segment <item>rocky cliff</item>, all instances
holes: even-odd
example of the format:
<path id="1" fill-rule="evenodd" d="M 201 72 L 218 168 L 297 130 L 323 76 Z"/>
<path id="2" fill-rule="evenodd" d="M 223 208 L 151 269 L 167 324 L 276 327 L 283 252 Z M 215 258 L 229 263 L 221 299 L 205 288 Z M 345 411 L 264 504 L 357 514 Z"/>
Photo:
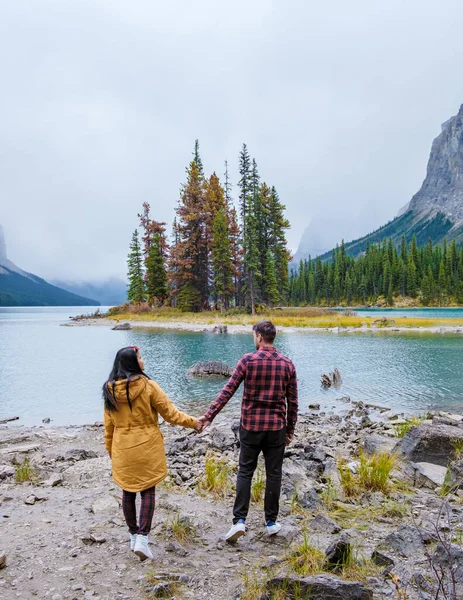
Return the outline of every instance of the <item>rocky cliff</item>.
<path id="1" fill-rule="evenodd" d="M 442 243 L 445 237 L 449 242 L 454 239 L 459 243 L 463 242 L 463 104 L 458 113 L 443 124 L 441 134 L 433 141 L 425 179 L 420 189 L 400 212 L 396 218 L 377 230 L 356 240 L 346 243 L 346 251 L 355 256 L 365 251 L 367 239 L 372 243 L 378 243 L 390 237 L 398 245 L 403 235 L 409 243 L 414 234 L 419 245 L 423 245 L 431 238 L 434 243 Z M 298 258 L 309 258 L 303 249 L 311 246 L 310 241 L 303 238 L 297 253 Z M 331 258 L 331 250 L 320 256 L 325 260 Z M 339 244 L 344 236 L 340 235 L 338 240 Z"/>

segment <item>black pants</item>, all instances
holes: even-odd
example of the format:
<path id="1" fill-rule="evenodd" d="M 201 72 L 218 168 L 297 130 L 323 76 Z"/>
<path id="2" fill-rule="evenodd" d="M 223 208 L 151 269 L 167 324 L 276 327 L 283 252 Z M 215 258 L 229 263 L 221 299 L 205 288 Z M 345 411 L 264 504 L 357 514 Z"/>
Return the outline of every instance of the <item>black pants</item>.
<path id="1" fill-rule="evenodd" d="M 240 426 L 240 447 L 239 468 L 236 487 L 236 497 L 233 510 L 233 523 L 237 523 L 239 519 L 246 519 L 250 502 L 252 477 L 256 469 L 259 455 L 262 450 L 265 459 L 266 481 L 264 508 L 266 521 L 276 521 L 279 510 L 279 502 L 282 474 L 282 467 L 285 448 L 285 442 L 286 428 L 276 431 L 263 431 L 259 432 L 249 431 Z"/>

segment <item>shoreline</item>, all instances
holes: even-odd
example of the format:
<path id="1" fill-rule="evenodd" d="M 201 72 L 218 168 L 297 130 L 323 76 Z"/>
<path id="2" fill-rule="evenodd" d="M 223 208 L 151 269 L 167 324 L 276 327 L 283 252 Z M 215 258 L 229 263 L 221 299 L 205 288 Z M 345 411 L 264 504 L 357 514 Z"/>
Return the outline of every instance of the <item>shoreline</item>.
<path id="1" fill-rule="evenodd" d="M 377 327 L 373 322 L 370 326 L 364 325 L 360 327 L 348 326 L 323 327 L 299 326 L 286 326 L 276 325 L 277 333 L 284 333 L 389 333 L 422 333 L 443 334 L 447 333 L 456 334 L 463 334 L 463 325 L 449 325 L 406 327 L 394 325 Z M 97 318 L 84 318 L 67 323 L 60 324 L 60 326 L 72 327 L 95 326 L 115 326 L 128 323 L 131 329 L 148 329 L 170 330 L 201 333 L 215 333 L 216 324 L 195 323 L 179 321 L 156 321 L 126 320 L 122 322 L 108 317 Z M 226 325 L 228 334 L 249 334 L 252 328 L 250 324 L 241 325 L 237 324 Z"/>

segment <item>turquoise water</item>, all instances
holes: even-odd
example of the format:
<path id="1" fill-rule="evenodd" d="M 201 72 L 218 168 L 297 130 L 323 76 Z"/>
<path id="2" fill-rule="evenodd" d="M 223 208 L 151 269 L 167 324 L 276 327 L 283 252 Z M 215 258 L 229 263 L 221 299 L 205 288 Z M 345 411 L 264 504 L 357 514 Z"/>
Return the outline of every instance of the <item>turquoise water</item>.
<path id="1" fill-rule="evenodd" d="M 253 349 L 251 335 L 216 335 L 209 333 L 135 330 L 129 331 L 111 331 L 109 327 L 59 327 L 70 315 L 82 313 L 82 308 L 0 309 L 0 419 L 14 415 L 21 417 L 17 424 L 40 424 L 43 418 L 50 417 L 53 424 L 82 424 L 102 419 L 101 385 L 108 375 L 116 351 L 122 346 L 134 344 L 141 347 L 145 360 L 147 373 L 155 379 L 181 409 L 194 415 L 202 414 L 221 388 L 224 380 L 197 380 L 187 377 L 186 371 L 195 361 L 207 359 L 222 360 L 233 366 L 241 355 Z M 277 337 L 277 347 L 295 361 L 299 382 L 301 411 L 307 410 L 308 403 L 319 402 L 327 411 L 346 408 L 339 398 L 347 394 L 354 400 L 361 400 L 391 407 L 399 411 L 416 412 L 439 408 L 463 412 L 462 336 L 449 334 L 343 334 L 302 332 L 294 334 L 282 334 Z M 335 366 L 341 370 L 344 382 L 340 389 L 324 391 L 320 387 L 320 373 L 331 371 Z M 238 415 L 241 395 L 239 391 L 224 411 Z"/>

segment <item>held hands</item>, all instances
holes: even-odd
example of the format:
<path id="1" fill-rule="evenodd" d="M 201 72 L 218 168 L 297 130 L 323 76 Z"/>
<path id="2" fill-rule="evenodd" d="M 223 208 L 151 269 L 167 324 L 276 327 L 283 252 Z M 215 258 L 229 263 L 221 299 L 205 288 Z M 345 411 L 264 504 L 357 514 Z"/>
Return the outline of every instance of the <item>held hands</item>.
<path id="1" fill-rule="evenodd" d="M 195 429 L 198 434 L 203 432 L 211 423 L 211 421 L 207 420 L 205 416 L 202 416 L 198 418 L 196 422 Z"/>

